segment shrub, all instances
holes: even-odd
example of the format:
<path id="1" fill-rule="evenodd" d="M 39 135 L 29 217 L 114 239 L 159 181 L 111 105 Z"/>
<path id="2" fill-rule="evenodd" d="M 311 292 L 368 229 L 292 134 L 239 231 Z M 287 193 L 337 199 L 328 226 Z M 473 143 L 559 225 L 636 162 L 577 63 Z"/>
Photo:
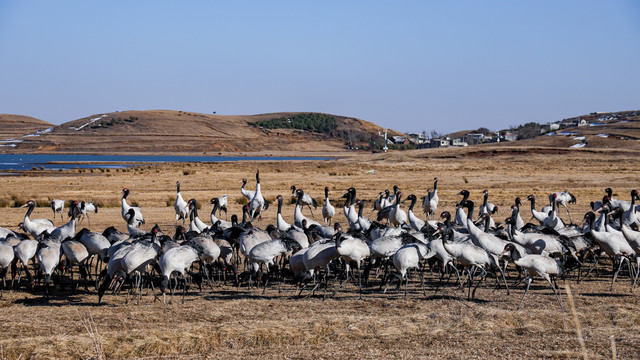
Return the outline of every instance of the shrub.
<path id="1" fill-rule="evenodd" d="M 37 199 L 36 201 L 35 199 L 35 203 L 37 207 L 49 207 L 50 205 L 50 200 L 46 199 L 48 200 L 41 199 Z"/>
<path id="2" fill-rule="evenodd" d="M 317 113 L 305 113 L 287 117 L 283 117 L 267 120 L 249 123 L 251 125 L 271 129 L 297 129 L 328 134 L 332 134 L 337 127 L 337 123 L 334 117 L 330 115 Z"/>
<path id="3" fill-rule="evenodd" d="M 166 201 L 166 206 L 169 207 L 174 206 L 175 204 L 176 198 L 174 196 L 170 196 Z"/>

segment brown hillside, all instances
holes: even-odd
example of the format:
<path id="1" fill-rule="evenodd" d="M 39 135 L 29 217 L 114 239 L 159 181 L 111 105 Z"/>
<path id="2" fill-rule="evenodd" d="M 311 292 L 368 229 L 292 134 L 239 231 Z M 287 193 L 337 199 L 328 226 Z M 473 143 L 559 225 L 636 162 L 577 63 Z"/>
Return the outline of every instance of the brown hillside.
<path id="1" fill-rule="evenodd" d="M 239 115 L 229 116 L 165 110 L 153 111 L 128 111 L 94 115 L 62 124 L 53 128 L 52 132 L 36 137 L 31 137 L 8 151 L 17 152 L 103 153 L 159 153 L 205 154 L 213 155 L 218 153 L 267 151 L 272 152 L 302 152 L 306 153 L 343 151 L 345 142 L 350 140 L 357 141 L 377 134 L 382 128 L 369 122 L 354 118 L 334 115 L 337 121 L 337 134 L 346 135 L 340 138 L 301 130 L 289 129 L 261 129 L 248 124 L 253 122 L 294 115 L 296 113 L 280 113 L 253 115 Z"/>
<path id="2" fill-rule="evenodd" d="M 7 140 L 21 137 L 24 135 L 30 134 L 47 129 L 54 126 L 54 125 L 42 120 L 28 116 L 8 114 L 0 114 L 0 140 Z"/>

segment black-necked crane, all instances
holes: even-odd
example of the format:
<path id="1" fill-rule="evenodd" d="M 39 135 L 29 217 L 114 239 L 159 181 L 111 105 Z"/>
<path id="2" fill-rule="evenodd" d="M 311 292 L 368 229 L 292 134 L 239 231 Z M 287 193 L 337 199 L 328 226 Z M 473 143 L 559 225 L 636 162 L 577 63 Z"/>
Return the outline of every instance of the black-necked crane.
<path id="1" fill-rule="evenodd" d="M 563 222 L 557 215 L 557 193 L 553 193 L 549 196 L 552 208 L 552 209 L 549 213 L 549 215 L 545 218 L 543 222 L 543 226 L 554 230 L 558 230 L 564 228 L 565 226 Z"/>
<path id="2" fill-rule="evenodd" d="M 243 256 L 247 257 L 253 247 L 263 242 L 269 241 L 272 239 L 266 231 L 252 226 L 249 222 L 245 227 L 245 231 L 239 236 L 237 241 L 239 246 L 239 250 Z"/>
<path id="3" fill-rule="evenodd" d="M 515 221 L 514 225 L 517 230 L 519 230 L 523 228 L 525 224 L 520 214 L 520 210 L 522 206 L 522 203 L 520 197 L 516 197 L 514 203 L 514 205 L 512 209 L 512 218 L 513 216 Z"/>
<path id="4" fill-rule="evenodd" d="M 55 221 L 55 218 L 57 212 L 58 214 L 59 212 L 61 221 L 64 221 L 63 214 L 65 200 L 55 199 L 54 199 L 50 201 L 50 206 L 53 212 L 53 221 Z"/>
<path id="5" fill-rule="evenodd" d="M 636 252 L 636 259 L 637 267 L 633 285 L 634 288 L 640 273 L 640 232 L 632 229 L 626 224 L 621 224 L 621 231 L 624 237 L 633 250 Z"/>
<path id="6" fill-rule="evenodd" d="M 11 235 L 12 236 L 17 236 L 15 232 L 12 230 L 2 227 L 0 227 L 0 239 L 4 239 Z M 18 228 L 21 229 L 23 228 L 23 223 L 19 224 Z"/>
<path id="7" fill-rule="evenodd" d="M 336 291 L 349 279 L 350 262 L 355 262 L 357 267 L 358 276 L 359 295 L 362 299 L 361 273 L 360 269 L 362 261 L 370 256 L 370 249 L 368 243 L 363 240 L 347 235 L 342 233 L 342 229 L 339 223 L 335 223 L 334 228 L 336 232 L 333 237 L 338 255 L 345 261 L 346 267 L 345 280 L 340 285 Z"/>
<path id="8" fill-rule="evenodd" d="M 48 239 L 60 242 L 68 238 L 73 238 L 75 235 L 75 229 L 78 210 L 78 202 L 73 200 L 70 203 L 70 208 L 71 218 L 68 222 L 61 226 L 55 229 L 48 235 Z"/>
<path id="9" fill-rule="evenodd" d="M 467 224 L 467 217 L 473 218 L 473 214 L 467 214 L 464 212 L 464 208 L 463 204 L 469 199 L 470 194 L 468 190 L 462 190 L 458 195 L 464 196 L 461 200 L 456 206 L 456 213 L 454 221 L 457 225 L 462 226 L 466 228 Z"/>
<path id="10" fill-rule="evenodd" d="M 186 290 L 186 278 L 185 274 L 188 268 L 190 268 L 192 264 L 198 260 L 203 249 L 194 243 L 186 243 L 168 250 L 160 257 L 159 263 L 162 279 L 160 284 L 160 288 L 163 298 L 163 303 L 166 303 L 166 293 L 167 289 L 170 285 L 172 275 L 176 273 L 180 274 L 184 282 L 184 287 L 183 291 L 182 304 L 184 301 Z M 175 285 L 172 289 L 170 303 L 171 303 L 178 281 L 176 278 Z"/>
<path id="11" fill-rule="evenodd" d="M 482 248 L 493 255 L 498 256 L 503 252 L 505 244 L 509 243 L 493 234 L 482 231 L 476 226 L 469 217 L 467 220 L 467 228 L 473 244 Z M 469 214 L 473 213 L 474 204 L 472 200 L 467 200 L 464 205 L 468 210 Z M 498 266 L 500 272 L 507 288 L 507 294 L 509 294 L 509 290 L 506 281 L 503 268 Z M 483 216 L 488 216 L 487 214 L 483 214 Z M 524 248 L 521 249 L 525 252 Z"/>
<path id="12" fill-rule="evenodd" d="M 483 190 L 483 203 L 480 205 L 479 210 L 478 216 L 480 216 L 485 213 L 490 214 L 495 214 L 498 210 L 498 206 L 488 201 L 489 193 L 487 189 Z"/>
<path id="13" fill-rule="evenodd" d="M 60 261 L 61 253 L 61 243 L 62 242 L 58 241 L 47 240 L 41 243 L 40 248 L 37 254 L 37 258 L 40 269 L 44 272 L 45 276 L 44 289 L 48 297 L 48 290 L 52 275 L 58 265 Z"/>
<path id="14" fill-rule="evenodd" d="M 228 221 L 224 220 L 218 219 L 215 214 L 221 207 L 220 197 L 216 198 L 212 198 L 210 201 L 210 204 L 214 204 L 210 215 L 210 219 L 213 226 L 223 230 L 231 227 L 232 223 Z M 226 214 L 226 209 L 225 212 Z"/>
<path id="15" fill-rule="evenodd" d="M 136 241 L 127 247 L 128 251 L 120 259 L 119 263 L 112 276 L 115 281 L 120 283 L 119 288 L 124 281 L 126 277 L 135 277 L 134 289 L 139 289 L 138 298 L 141 296 L 142 286 L 142 274 L 147 274 L 147 267 L 155 264 L 162 254 L 161 244 L 157 241 L 157 237 L 159 230 L 159 226 L 155 225 L 150 233 L 144 236 L 143 239 Z M 99 290 L 99 301 L 107 287 L 101 286 Z M 110 259 L 109 265 L 112 264 Z M 105 283 L 109 280 L 108 278 Z"/>
<path id="16" fill-rule="evenodd" d="M 274 264 L 274 261 L 278 256 L 283 255 L 301 248 L 300 244 L 294 239 L 290 237 L 285 233 L 279 231 L 273 225 L 269 225 L 267 230 L 271 235 L 272 239 L 255 245 L 248 253 L 247 257 L 252 275 L 258 272 L 261 266 L 265 265 L 267 272 L 263 293 L 265 292 L 271 272 L 271 268 Z"/>
<path id="17" fill-rule="evenodd" d="M 511 241 L 524 247 L 533 254 L 538 254 L 547 255 L 555 253 L 560 254 L 566 254 L 567 252 L 571 252 L 571 244 L 568 238 L 563 238 L 560 236 L 546 233 L 536 232 L 523 232 L 519 230 L 514 226 L 515 220 L 513 216 L 505 219 L 505 224 L 507 224 L 507 232 Z"/>
<path id="18" fill-rule="evenodd" d="M 382 210 L 385 202 L 384 198 L 385 194 L 385 192 L 384 191 L 380 191 L 378 197 L 374 202 L 373 206 L 373 210 L 378 211 Z"/>
<path id="19" fill-rule="evenodd" d="M 396 197 L 400 189 L 397 185 L 394 185 L 393 187 L 393 191 L 392 193 L 387 190 L 385 190 L 386 198 L 385 196 L 386 201 L 386 205 L 389 206 L 393 205 L 396 201 Z"/>
<path id="20" fill-rule="evenodd" d="M 96 270 L 98 269 L 100 263 L 108 261 L 108 251 L 111 246 L 111 242 L 103 234 L 96 232 L 92 232 L 86 228 L 82 228 L 76 235 L 75 239 L 84 245 L 88 252 L 90 256 L 98 255 L 98 260 L 96 263 Z"/>
<path id="21" fill-rule="evenodd" d="M 346 218 L 349 224 L 349 229 L 352 231 L 356 231 L 360 230 L 360 226 L 358 222 L 358 216 L 357 212 L 355 208 L 356 196 L 356 190 L 353 186 L 347 190 L 347 191 L 343 196 L 346 200 L 343 209 Z"/>
<path id="22" fill-rule="evenodd" d="M 299 279 L 300 275 L 306 271 L 304 264 L 303 257 L 304 253 L 310 249 L 310 247 L 301 249 L 290 256 L 289 260 L 289 267 L 293 274 L 293 279 Z M 298 289 L 300 282 L 296 280 L 297 290 Z"/>
<path id="23" fill-rule="evenodd" d="M 127 198 L 131 191 L 127 188 L 122 189 L 121 208 L 121 216 L 127 223 L 129 218 L 128 214 L 130 209 L 133 209 L 135 214 L 134 219 L 136 222 L 134 226 L 139 226 L 139 224 L 145 224 L 144 218 L 141 211 L 140 207 L 134 206 L 130 206 L 127 202 Z"/>
<path id="24" fill-rule="evenodd" d="M 636 207 L 635 202 L 640 199 L 638 191 L 634 189 L 631 192 L 631 198 L 630 205 L 628 209 L 623 211 L 621 220 L 621 224 L 629 225 L 631 228 L 638 229 L 640 223 L 638 220 L 636 213 Z"/>
<path id="25" fill-rule="evenodd" d="M 358 210 L 358 223 L 361 230 L 365 232 L 368 231 L 371 225 L 371 220 L 370 220 L 363 215 L 364 204 L 366 200 L 362 199 L 358 199 L 360 200 L 357 200 Z"/>
<path id="26" fill-rule="evenodd" d="M 534 195 L 528 195 L 527 200 L 531 202 L 531 207 L 532 219 L 536 219 L 542 226 L 547 217 L 549 216 L 549 212 L 552 210 L 552 206 L 546 206 L 544 207 L 539 211 L 536 210 L 536 200 Z"/>
<path id="27" fill-rule="evenodd" d="M 103 231 L 102 235 L 109 240 L 110 243 L 116 243 L 116 242 L 128 239 L 130 236 L 126 233 L 122 232 L 118 230 L 113 226 L 110 226 Z"/>
<path id="28" fill-rule="evenodd" d="M 301 189 L 297 189 L 296 191 L 298 195 L 298 199 L 295 206 L 294 211 L 294 225 L 301 228 L 302 226 L 302 221 L 306 219 L 308 226 L 314 225 L 321 226 L 321 224 L 314 220 L 306 218 L 301 212 L 302 204 L 302 199 L 304 196 L 304 191 Z"/>
<path id="29" fill-rule="evenodd" d="M 389 215 L 390 222 L 395 226 L 398 227 L 407 223 L 408 220 L 406 212 L 400 208 L 400 204 L 402 201 L 402 192 L 398 191 L 396 194 L 395 203 L 391 208 Z"/>
<path id="30" fill-rule="evenodd" d="M 437 192 L 437 187 L 438 181 L 437 176 L 434 180 L 433 190 L 428 190 L 426 195 L 423 199 L 423 203 L 422 205 L 424 213 L 428 216 L 434 216 L 438 206 L 439 198 Z"/>
<path id="31" fill-rule="evenodd" d="M 223 210 L 225 213 L 225 220 L 229 219 L 228 218 L 228 196 L 229 195 L 225 194 L 224 195 L 217 197 L 217 201 L 219 208 L 216 210 L 218 210 L 218 214 L 219 216 Z"/>
<path id="32" fill-rule="evenodd" d="M 554 293 L 563 311 L 564 309 L 552 280 L 552 278 L 564 276 L 564 264 L 553 258 L 545 255 L 533 254 L 521 254 L 520 252 L 514 244 L 507 244 L 502 254 L 509 254 L 511 259 L 515 265 L 519 266 L 527 271 L 526 284 L 526 289 L 518 308 L 522 305 L 523 301 L 529 290 L 533 276 L 539 276 L 543 278 L 548 282 Z"/>
<path id="33" fill-rule="evenodd" d="M 417 241 L 413 235 L 405 231 L 398 232 L 393 232 L 392 234 L 383 236 L 371 241 L 369 245 L 370 249 L 370 256 L 375 259 L 379 260 L 375 262 L 379 264 L 381 259 L 384 264 L 403 246 Z M 368 281 L 368 276 L 371 269 L 374 265 L 374 261 L 371 261 L 365 270 L 365 281 Z M 383 284 L 386 280 L 386 277 L 383 281 Z"/>
<path id="34" fill-rule="evenodd" d="M 79 213 L 80 217 L 79 224 L 80 222 L 81 224 L 85 217 L 88 221 L 89 227 L 90 225 L 90 219 L 89 214 L 92 213 L 98 213 L 98 208 L 93 202 L 93 200 L 89 201 L 90 202 L 81 201 L 79 207 Z"/>
<path id="35" fill-rule="evenodd" d="M 51 233 L 56 227 L 51 220 L 47 219 L 30 219 L 31 214 L 35 207 L 35 203 L 33 200 L 29 200 L 29 201 L 20 207 L 28 207 L 27 213 L 25 214 L 24 219 L 22 224 L 22 228 L 33 237 L 37 237 L 39 235 L 44 231 Z"/>
<path id="36" fill-rule="evenodd" d="M 335 215 L 335 209 L 333 205 L 331 205 L 329 198 L 329 188 L 325 187 L 324 191 L 325 195 L 323 208 L 322 209 L 322 213 L 325 224 L 329 224 L 333 221 L 332 220 Z"/>
<path id="37" fill-rule="evenodd" d="M 416 241 L 415 243 L 407 244 L 401 247 L 393 256 L 393 263 L 399 274 L 399 286 L 404 277 L 405 281 L 404 297 L 407 298 L 408 279 L 407 270 L 414 268 L 421 270 L 421 284 L 424 285 L 424 281 L 420 262 L 428 256 L 429 252 L 429 247 L 424 243 L 420 241 Z"/>
<path id="38" fill-rule="evenodd" d="M 264 198 L 261 192 L 261 187 L 259 169 L 256 173 L 256 191 L 253 197 L 249 202 L 249 212 L 250 218 L 253 222 L 257 215 L 260 223 L 262 212 L 268 208 L 268 204 Z"/>
<path id="39" fill-rule="evenodd" d="M 608 201 L 612 210 L 615 209 L 619 208 L 626 212 L 628 210 L 633 207 L 631 206 L 631 202 L 623 200 L 620 200 L 613 198 L 613 192 L 611 188 L 606 188 L 605 191 L 609 200 Z M 640 205 L 636 206 L 633 206 L 634 210 L 639 213 L 640 209 Z M 600 206 L 604 205 L 604 202 L 599 204 Z M 599 207 L 595 208 L 597 209 L 592 209 L 595 211 L 599 209 Z M 598 203 L 600 202 L 596 202 L 596 204 Z"/>
<path id="40" fill-rule="evenodd" d="M 246 198 L 247 198 L 247 201 L 251 201 L 253 198 L 255 194 L 255 191 L 245 189 L 245 187 L 247 183 L 247 179 L 243 177 L 242 181 L 242 185 L 240 190 L 242 195 Z"/>
<path id="41" fill-rule="evenodd" d="M 317 241 L 311 246 L 308 249 L 303 255 L 303 261 L 306 271 L 299 276 L 301 280 L 312 278 L 315 278 L 315 274 L 321 268 L 325 268 L 326 270 L 324 278 L 317 282 L 312 291 L 312 295 L 322 282 L 323 279 L 325 283 L 325 295 L 328 284 L 329 263 L 333 260 L 339 257 L 334 241 L 326 239 Z M 304 287 L 299 292 L 298 297 L 302 294 Z"/>
<path id="42" fill-rule="evenodd" d="M 22 276 L 21 275 L 22 271 L 24 270 L 27 276 L 29 286 L 34 286 L 34 280 L 31 274 L 28 269 L 28 261 L 31 260 L 35 263 L 35 257 L 37 253 L 38 249 L 39 242 L 37 240 L 27 239 L 23 239 L 18 244 L 13 246 L 13 250 L 16 258 L 20 261 L 22 266 L 18 271 L 18 284 Z"/>
<path id="43" fill-rule="evenodd" d="M 2 295 L 2 291 L 6 285 L 6 274 L 9 267 L 13 262 L 15 257 L 13 246 L 5 240 L 1 240 L 0 243 L 0 276 L 2 283 L 2 287 L 0 287 L 0 298 Z"/>
<path id="44" fill-rule="evenodd" d="M 311 208 L 312 205 L 314 209 L 317 209 L 318 204 L 316 200 L 307 193 L 306 192 L 302 198 L 302 206 L 306 205 L 309 209 L 311 213 L 312 217 L 314 217 L 313 212 Z M 290 188 L 292 192 L 291 191 L 291 196 L 292 198 L 297 200 L 296 186 L 292 185 Z"/>
<path id="45" fill-rule="evenodd" d="M 291 225 L 285 221 L 282 215 L 282 209 L 283 199 L 282 195 L 277 195 L 276 198 L 277 204 L 276 227 L 277 229 L 281 231 L 287 231 L 290 227 L 291 229 Z"/>
<path id="46" fill-rule="evenodd" d="M 409 201 L 411 202 L 407 212 L 407 218 L 410 225 L 412 229 L 416 231 L 420 231 L 424 226 L 426 222 L 422 220 L 416 216 L 413 210 L 415 205 L 417 201 L 417 199 L 416 195 L 412 194 L 407 197 L 405 201 Z"/>
<path id="47" fill-rule="evenodd" d="M 629 257 L 635 257 L 636 253 L 629 244 L 622 233 L 611 228 L 607 223 L 607 217 L 605 216 L 605 231 L 596 231 L 594 228 L 595 215 L 592 211 L 585 214 L 585 220 L 589 222 L 590 233 L 594 240 L 599 244 L 601 249 L 614 260 L 614 270 L 617 264 L 617 268 L 614 273 L 610 288 L 610 292 L 612 289 L 623 262 L 627 261 L 629 268 L 632 268 Z M 607 206 L 603 207 L 603 211 L 608 211 Z"/>
<path id="48" fill-rule="evenodd" d="M 145 235 L 147 232 L 144 230 L 137 227 L 138 222 L 137 221 L 135 217 L 136 213 L 134 208 L 130 208 L 127 213 L 126 215 L 127 223 L 127 229 L 130 236 L 132 237 Z"/>
<path id="49" fill-rule="evenodd" d="M 200 219 L 198 215 L 198 204 L 196 199 L 193 198 L 188 201 L 188 206 L 190 215 L 190 230 L 193 230 L 199 233 L 204 231 L 210 227 Z"/>
<path id="50" fill-rule="evenodd" d="M 438 227 L 441 234 L 443 248 L 449 254 L 461 265 L 467 270 L 468 278 L 468 299 L 475 298 L 475 293 L 477 288 L 486 276 L 488 269 L 497 268 L 502 272 L 498 263 L 498 257 L 482 247 L 472 243 L 458 243 L 452 241 L 453 235 L 449 219 L 451 215 L 444 211 L 440 216 L 446 221 Z M 471 289 L 474 279 L 474 274 L 476 269 L 480 269 L 482 274 L 472 293 Z M 468 210 L 472 213 L 472 208 Z"/>
<path id="51" fill-rule="evenodd" d="M 181 194 L 180 186 L 181 186 L 180 180 L 175 183 L 177 188 L 176 195 L 176 199 L 174 204 L 175 216 L 175 224 L 177 227 L 178 220 L 183 219 L 183 226 L 186 220 L 189 215 L 190 210 L 188 204 L 184 199 Z"/>
<path id="52" fill-rule="evenodd" d="M 572 223 L 573 222 L 571 218 L 570 212 L 567 206 L 567 204 L 575 204 L 576 200 L 575 196 L 570 193 L 566 190 L 565 190 L 561 192 L 555 192 L 551 194 L 556 196 L 554 198 L 556 203 L 562 205 L 566 210 L 569 217 L 570 223 Z"/>
<path id="53" fill-rule="evenodd" d="M 74 239 L 69 238 L 61 242 L 61 248 L 64 255 L 66 259 L 66 264 L 65 269 L 67 268 L 72 269 L 72 264 L 78 264 L 79 271 L 81 279 L 86 279 L 88 272 L 85 265 L 86 260 L 89 258 L 89 253 L 84 245 L 80 242 Z M 73 272 L 71 269 L 71 279 L 73 282 Z M 77 289 L 78 283 L 77 281 L 74 289 Z"/>

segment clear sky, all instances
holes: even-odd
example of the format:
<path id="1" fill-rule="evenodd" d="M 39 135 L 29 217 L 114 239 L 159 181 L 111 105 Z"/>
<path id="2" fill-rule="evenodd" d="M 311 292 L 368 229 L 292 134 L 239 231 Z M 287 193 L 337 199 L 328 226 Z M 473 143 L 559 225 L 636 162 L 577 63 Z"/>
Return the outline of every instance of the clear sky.
<path id="1" fill-rule="evenodd" d="M 399 131 L 452 131 L 485 127 L 495 130 L 532 121 L 543 123 L 595 111 L 640 110 L 640 0 L 587 1 L 348 1 L 36 1 L 0 0 L 0 112 L 33 116 L 57 124 L 100 113 L 127 110 L 167 109 L 230 115 L 291 111 L 311 111 L 358 117 Z"/>

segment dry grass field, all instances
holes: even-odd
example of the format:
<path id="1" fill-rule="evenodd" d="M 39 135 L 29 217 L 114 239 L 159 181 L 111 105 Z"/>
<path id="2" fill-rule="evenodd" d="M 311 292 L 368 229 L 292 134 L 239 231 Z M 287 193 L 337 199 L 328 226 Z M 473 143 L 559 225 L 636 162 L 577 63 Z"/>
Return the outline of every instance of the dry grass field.
<path id="1" fill-rule="evenodd" d="M 95 290 L 72 292 L 58 289 L 47 303 L 41 291 L 5 290 L 0 302 L 0 359 L 98 358 L 119 359 L 150 358 L 186 359 L 193 358 L 449 358 L 453 359 L 520 358 L 637 358 L 640 347 L 640 289 L 632 292 L 628 276 L 622 276 L 610 292 L 611 264 L 605 261 L 599 273 L 577 284 L 574 276 L 560 283 L 564 312 L 560 308 L 550 288 L 537 278 L 521 309 L 517 307 L 524 290 L 522 285 L 512 288 L 509 296 L 503 288 L 493 292 L 493 278 L 478 289 L 475 301 L 466 301 L 466 292 L 449 283 L 434 291 L 439 275 L 427 273 L 424 294 L 417 273 L 411 278 L 407 300 L 402 291 L 379 292 L 376 279 L 359 301 L 356 285 L 348 284 L 335 295 L 323 300 L 322 291 L 307 299 L 294 299 L 295 285 L 288 283 L 265 291 L 215 284 L 200 291 L 190 288 L 184 305 L 178 300 L 168 306 L 154 299 L 159 292 L 146 291 L 139 303 L 128 296 L 107 294 L 100 305 Z M 263 194 L 270 201 L 278 194 L 290 195 L 290 185 L 296 185 L 321 201 L 323 187 L 329 186 L 334 204 L 349 186 L 358 188 L 358 198 L 374 200 L 379 191 L 398 185 L 405 194 L 425 195 L 436 175 L 439 179 L 440 209 L 452 211 L 460 190 L 469 189 L 473 201 L 480 202 L 482 190 L 488 188 L 491 201 L 501 206 L 495 221 L 504 220 L 515 197 L 533 194 L 541 198 L 549 192 L 570 189 L 579 202 L 571 207 L 573 219 L 580 222 L 591 201 L 601 199 L 604 187 L 612 187 L 618 198 L 627 199 L 631 190 L 639 186 L 638 152 L 621 150 L 568 150 L 481 147 L 477 148 L 371 154 L 335 160 L 288 162 L 246 162 L 203 164 L 176 164 L 107 171 L 33 171 L 21 176 L 1 176 L 0 193 L 0 226 L 14 228 L 22 219 L 25 210 L 10 206 L 31 199 L 45 201 L 52 198 L 92 200 L 101 205 L 99 213 L 91 216 L 91 230 L 100 231 L 111 225 L 126 230 L 119 208 L 121 189 L 127 187 L 132 191 L 128 199 L 142 206 L 149 230 L 156 222 L 165 232 L 173 235 L 175 182 L 181 180 L 184 199 L 197 198 L 203 205 L 199 216 L 208 220 L 209 198 L 228 193 L 230 212 L 240 214 L 240 180 L 247 177 L 249 190 L 255 186 L 255 171 L 260 168 Z M 586 351 L 582 352 L 565 286 L 570 286 Z M 31 217 L 52 218 L 51 209 L 39 206 Z M 275 222 L 276 206 L 266 212 L 262 226 Z M 288 221 L 292 219 L 293 205 L 287 204 L 283 210 Z M 368 218 L 375 217 L 369 203 L 365 208 Z M 332 295 L 337 284 L 330 281 L 328 295 Z M 568 220 L 563 208 L 560 216 Z"/>

